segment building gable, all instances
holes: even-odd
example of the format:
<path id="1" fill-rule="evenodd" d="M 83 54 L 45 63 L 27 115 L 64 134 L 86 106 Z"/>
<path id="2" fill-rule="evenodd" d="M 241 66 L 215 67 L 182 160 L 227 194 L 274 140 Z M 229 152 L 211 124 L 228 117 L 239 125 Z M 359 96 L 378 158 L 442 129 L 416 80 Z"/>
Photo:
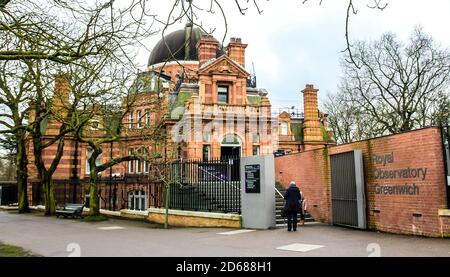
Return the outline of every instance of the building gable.
<path id="1" fill-rule="evenodd" d="M 216 59 L 213 59 L 203 65 L 199 70 L 198 75 L 216 75 L 218 74 L 223 75 L 236 75 L 241 78 L 243 77 L 248 78 L 249 74 L 243 67 L 232 60 L 228 56 L 224 55 Z"/>

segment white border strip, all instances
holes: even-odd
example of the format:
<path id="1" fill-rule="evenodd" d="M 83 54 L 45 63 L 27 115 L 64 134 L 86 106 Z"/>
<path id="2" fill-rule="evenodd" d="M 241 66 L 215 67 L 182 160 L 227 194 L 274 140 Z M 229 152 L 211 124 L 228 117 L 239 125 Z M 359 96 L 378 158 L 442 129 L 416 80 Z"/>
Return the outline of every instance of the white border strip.
<path id="1" fill-rule="evenodd" d="M 219 235 L 234 235 L 238 234 L 252 232 L 256 230 L 244 229 L 242 230 L 229 231 L 225 232 L 217 233 Z"/>

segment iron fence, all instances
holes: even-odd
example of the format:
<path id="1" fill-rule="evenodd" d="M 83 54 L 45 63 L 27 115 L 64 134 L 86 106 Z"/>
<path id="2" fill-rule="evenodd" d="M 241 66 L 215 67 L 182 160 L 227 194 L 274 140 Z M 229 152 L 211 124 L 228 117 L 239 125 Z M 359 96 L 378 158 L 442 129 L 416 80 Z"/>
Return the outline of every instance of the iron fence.
<path id="1" fill-rule="evenodd" d="M 169 208 L 173 209 L 214 212 L 237 213 L 241 213 L 240 188 L 240 158 L 230 158 L 226 159 L 214 159 L 206 161 L 195 160 L 181 161 L 176 161 L 170 165 L 169 180 L 171 179 Z"/>
<path id="2" fill-rule="evenodd" d="M 132 206 L 135 208 L 130 202 L 135 200 L 134 197 L 136 191 L 141 192 L 146 199 L 143 206 L 138 207 L 141 211 L 150 207 L 155 207 L 159 208 L 163 207 L 163 185 L 160 183 L 151 183 L 140 176 L 128 176 L 123 178 L 116 178 L 112 179 L 106 178 L 98 180 L 98 193 L 100 200 L 100 209 L 115 211 L 122 209 L 128 209 Z M 75 182 L 72 180 L 54 180 L 54 191 L 56 206 L 63 206 L 68 203 L 75 203 L 80 204 L 84 203 L 87 208 L 89 208 L 90 193 L 89 182 L 89 178 Z M 32 205 L 45 205 L 43 186 L 40 181 L 32 181 Z"/>
<path id="3" fill-rule="evenodd" d="M 450 205 L 450 125 L 448 121 L 443 121 L 440 126 L 441 130 L 442 145 L 443 153 L 444 160 L 443 158 L 446 183 L 447 201 L 447 206 L 449 209 Z"/>
<path id="4" fill-rule="evenodd" d="M 0 205 L 5 205 L 3 206 L 12 205 L 18 203 L 18 191 L 17 184 L 14 182 L 8 184 L 5 182 L 4 184 L 0 184 Z"/>
<path id="5" fill-rule="evenodd" d="M 225 159 L 215 159 L 206 161 L 198 160 L 180 160 L 162 164 L 153 164 L 149 169 L 149 174 L 128 174 L 120 178 L 101 178 L 98 182 L 98 193 L 100 200 L 100 209 L 115 211 L 122 209 L 145 210 L 150 207 L 160 208 L 165 207 L 164 202 L 165 184 L 170 184 L 169 209 L 216 212 L 241 213 L 240 192 L 240 158 L 230 157 Z M 54 180 L 54 193 L 57 206 L 62 206 L 68 203 L 83 203 L 89 208 L 89 178 L 81 180 Z M 32 205 L 44 205 L 43 185 L 38 181 L 33 181 L 32 186 Z"/>

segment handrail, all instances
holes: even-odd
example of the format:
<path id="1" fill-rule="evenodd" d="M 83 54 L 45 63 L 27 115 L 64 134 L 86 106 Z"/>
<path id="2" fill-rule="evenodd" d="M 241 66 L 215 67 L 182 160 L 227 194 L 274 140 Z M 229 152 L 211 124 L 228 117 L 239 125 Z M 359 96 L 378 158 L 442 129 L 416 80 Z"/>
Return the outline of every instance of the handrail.
<path id="1" fill-rule="evenodd" d="M 279 190 L 275 187 L 274 186 L 275 191 L 284 199 L 284 197 Z"/>
<path id="2" fill-rule="evenodd" d="M 226 181 L 228 180 L 222 179 L 219 177 L 214 175 L 202 168 L 202 166 L 199 166 L 199 169 L 203 172 L 210 175 L 211 176 L 219 180 L 220 181 Z"/>

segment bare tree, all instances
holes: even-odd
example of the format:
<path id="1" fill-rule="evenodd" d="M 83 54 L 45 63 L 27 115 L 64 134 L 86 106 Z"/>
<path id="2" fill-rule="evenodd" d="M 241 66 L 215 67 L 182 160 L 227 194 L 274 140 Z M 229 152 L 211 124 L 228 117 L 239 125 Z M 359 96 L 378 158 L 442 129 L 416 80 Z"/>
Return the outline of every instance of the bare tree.
<path id="1" fill-rule="evenodd" d="M 344 76 L 336 98 L 330 100 L 328 105 L 341 108 L 330 115 L 337 121 L 331 127 L 339 128 L 347 118 L 342 118 L 342 113 L 349 110 L 348 106 L 339 105 L 339 101 L 345 100 L 350 107 L 352 117 L 361 116 L 365 125 L 371 128 L 371 134 L 364 134 L 362 138 L 357 136 L 351 139 L 359 139 L 377 135 L 391 134 L 437 124 L 449 113 L 450 52 L 436 45 L 430 36 L 424 34 L 421 28 L 416 28 L 413 32 L 407 45 L 399 42 L 394 34 L 390 33 L 384 34 L 381 39 L 372 43 L 359 42 L 354 45 L 353 52 L 353 62 L 342 61 Z"/>
<path id="2" fill-rule="evenodd" d="M 100 159 L 105 147 L 111 147 L 118 144 L 127 137 L 129 123 L 126 119 L 130 111 L 134 109 L 139 93 L 136 89 L 138 75 L 132 69 L 124 70 L 126 65 L 106 57 L 103 67 L 92 70 L 84 69 L 90 67 L 83 67 L 71 72 L 72 91 L 73 95 L 83 95 L 83 99 L 74 115 L 76 119 L 73 122 L 74 136 L 79 142 L 87 145 L 91 151 L 88 158 L 90 187 L 90 216 L 94 217 L 100 215 L 98 182 L 100 173 L 113 166 L 127 161 L 140 160 L 152 162 L 161 157 L 161 153 L 147 151 L 150 145 L 160 140 L 161 134 L 161 125 L 156 125 L 151 128 L 136 129 L 132 131 L 139 135 L 142 148 L 132 153 L 121 153 L 108 159 Z M 146 91 L 144 100 L 149 112 L 159 110 L 164 99 L 160 97 L 159 91 L 150 92 Z M 92 129 L 92 124 L 94 120 L 98 122 L 96 127 Z M 97 61 L 93 64 L 102 64 Z"/>
<path id="3" fill-rule="evenodd" d="M 30 94 L 28 90 L 32 86 L 28 80 L 29 70 L 26 65 L 15 61 L 11 62 L 0 62 L 2 73 L 0 77 L 0 131 L 1 141 L 7 144 L 15 155 L 16 175 L 18 189 L 19 209 L 19 213 L 24 213 L 29 211 L 28 204 L 27 188 L 28 172 L 28 158 L 26 144 L 28 133 L 31 129 L 27 122 L 29 108 L 27 104 L 30 99 Z"/>
<path id="4" fill-rule="evenodd" d="M 143 19 L 143 15 L 149 11 L 143 5 L 136 5 L 136 0 L 122 7 L 118 7 L 113 0 L 106 0 L 94 2 L 81 0 L 76 2 L 61 0 L 42 0 L 40 1 L 8 1 L 0 6 L 0 34 L 8 34 L 10 40 L 21 41 L 20 45 L 16 43 L 0 49 L 0 60 L 47 60 L 62 64 L 71 64 L 82 58 L 99 55 L 111 52 L 110 46 L 113 44 L 118 45 L 125 51 L 126 46 L 140 37 L 152 34 L 151 23 Z M 136 20 L 135 16 L 140 16 L 140 20 Z"/>
<path id="5" fill-rule="evenodd" d="M 374 137 L 379 134 L 377 128 L 379 127 L 376 121 L 371 120 L 366 114 L 354 109 L 352 102 L 347 98 L 348 94 L 341 93 L 336 95 L 329 94 L 325 103 L 324 104 L 325 108 L 329 114 L 329 123 L 334 134 L 337 143 L 339 144 L 362 140 L 368 138 Z"/>
<path id="6" fill-rule="evenodd" d="M 16 172 L 15 165 L 15 154 L 11 152 L 8 152 L 0 157 L 0 180 L 9 181 L 14 181 L 15 179 L 15 170 Z"/>
<path id="7" fill-rule="evenodd" d="M 97 56 L 124 59 L 133 67 L 132 57 L 129 47 L 136 44 L 141 38 L 152 34 L 151 22 L 143 20 L 142 16 L 147 11 L 144 5 L 137 6 L 135 1 L 123 7 L 117 7 L 112 0 L 99 1 L 95 3 L 91 1 L 82 1 L 74 2 L 61 0 L 44 0 L 40 1 L 0 1 L 0 41 L 2 45 L 0 52 L 0 59 L 2 63 L 0 105 L 2 112 L 0 116 L 0 135 L 15 135 L 15 141 L 19 197 L 19 211 L 24 212 L 28 211 L 26 185 L 28 177 L 27 168 L 28 162 L 26 150 L 26 142 L 29 131 L 33 134 L 35 161 L 41 179 L 51 180 L 51 176 L 59 163 L 60 155 L 56 156 L 49 168 L 45 168 L 43 161 L 39 157 L 42 150 L 58 142 L 58 153 L 62 153 L 64 145 L 64 135 L 70 131 L 63 123 L 59 135 L 44 143 L 40 131 L 41 122 L 49 115 L 49 109 L 42 105 L 50 98 L 51 94 L 44 95 L 45 86 L 42 82 L 41 72 L 49 72 L 63 65 L 85 65 L 84 59 Z M 30 107 L 27 103 L 33 100 L 37 122 L 28 122 Z M 51 185 L 45 194 L 50 197 L 46 203 L 51 206 L 53 202 L 50 198 L 52 192 Z M 140 14 L 141 18 L 137 20 L 135 16 Z"/>

